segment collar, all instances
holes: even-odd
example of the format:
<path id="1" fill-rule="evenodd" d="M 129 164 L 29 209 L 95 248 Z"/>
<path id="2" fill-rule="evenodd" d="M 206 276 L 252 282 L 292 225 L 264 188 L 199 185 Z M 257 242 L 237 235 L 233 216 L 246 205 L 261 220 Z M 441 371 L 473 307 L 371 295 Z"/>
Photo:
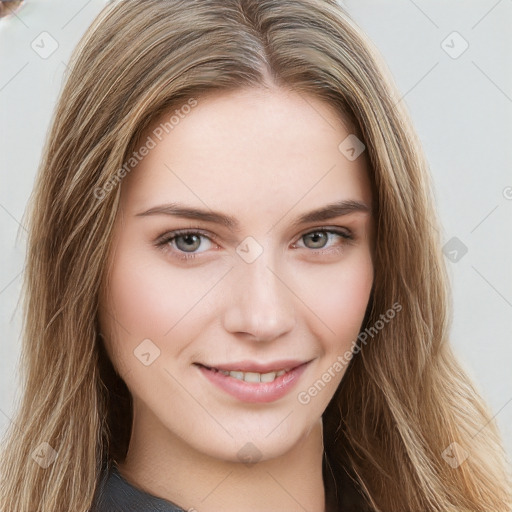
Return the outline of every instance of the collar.
<path id="1" fill-rule="evenodd" d="M 152 495 L 136 487 L 127 481 L 120 473 L 115 463 L 104 468 L 103 475 L 90 512 L 186 512 L 175 504 Z"/>
<path id="2" fill-rule="evenodd" d="M 135 486 L 129 482 L 121 475 L 115 462 L 112 462 L 103 467 L 102 477 L 91 508 L 89 512 L 187 512 L 175 504 L 150 494 Z M 336 504 L 337 500 L 334 479 L 329 475 L 329 484 L 326 489 L 327 507 L 327 512 L 334 512 L 337 508 Z"/>

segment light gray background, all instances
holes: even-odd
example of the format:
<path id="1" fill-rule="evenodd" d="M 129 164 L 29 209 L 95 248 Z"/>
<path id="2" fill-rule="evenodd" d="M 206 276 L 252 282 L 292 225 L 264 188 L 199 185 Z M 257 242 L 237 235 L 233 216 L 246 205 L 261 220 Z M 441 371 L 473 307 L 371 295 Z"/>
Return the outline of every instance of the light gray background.
<path id="1" fill-rule="evenodd" d="M 346 0 L 343 4 L 375 43 L 385 58 L 410 112 L 430 162 L 445 243 L 455 236 L 468 250 L 456 263 L 447 257 L 454 295 L 454 316 L 452 343 L 463 364 L 488 402 L 502 431 L 509 457 L 512 452 L 512 141 L 512 35 L 512 0 L 380 0 Z M 0 275 L 0 328 L 3 333 L 0 346 L 0 435 L 7 426 L 19 396 L 17 360 L 20 348 L 21 309 L 17 307 L 24 264 L 25 236 L 22 218 L 32 187 L 50 117 L 61 87 L 63 73 L 71 51 L 89 24 L 106 3 L 101 0 L 28 0 L 16 16 L 0 19 L 0 226 L 1 230 Z M 43 59 L 31 46 L 42 52 L 51 50 L 51 41 L 45 32 L 58 42 L 57 51 Z M 466 40 L 469 47 L 457 57 Z"/>

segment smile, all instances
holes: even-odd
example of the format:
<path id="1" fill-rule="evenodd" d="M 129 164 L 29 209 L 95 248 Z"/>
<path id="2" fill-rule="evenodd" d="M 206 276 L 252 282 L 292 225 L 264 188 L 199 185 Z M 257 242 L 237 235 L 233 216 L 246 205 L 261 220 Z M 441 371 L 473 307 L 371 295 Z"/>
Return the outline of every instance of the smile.
<path id="1" fill-rule="evenodd" d="M 290 370 L 278 370 L 266 373 L 250 372 L 235 371 L 219 370 L 214 368 L 210 368 L 210 370 L 219 372 L 227 376 L 229 376 L 239 380 L 251 383 L 264 383 L 273 382 L 276 378 L 282 376 Z"/>
<path id="2" fill-rule="evenodd" d="M 194 363 L 206 380 L 219 389 L 240 401 L 254 403 L 265 403 L 275 401 L 283 397 L 291 391 L 311 361 L 303 362 L 302 361 L 288 361 L 276 362 L 270 365 L 260 365 L 248 362 L 229 365 L 222 365 L 208 366 L 198 363 Z"/>

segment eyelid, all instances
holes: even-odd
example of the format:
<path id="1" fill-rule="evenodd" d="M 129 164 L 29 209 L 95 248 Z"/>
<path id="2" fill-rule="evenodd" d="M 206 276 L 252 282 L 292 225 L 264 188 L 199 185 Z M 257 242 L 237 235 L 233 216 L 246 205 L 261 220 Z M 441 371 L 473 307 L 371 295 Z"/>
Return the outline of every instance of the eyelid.
<path id="1" fill-rule="evenodd" d="M 192 226 L 168 231 L 158 236 L 156 242 L 171 238 L 172 237 L 187 234 L 200 234 L 207 238 L 211 239 L 213 241 L 218 240 L 220 237 L 211 232 L 198 227 Z M 339 231 L 344 233 L 348 236 L 353 236 L 353 231 L 345 226 L 340 226 L 326 225 L 324 226 L 312 227 L 305 230 L 295 237 L 299 238 L 311 233 L 319 231 Z M 237 241 L 233 239 L 233 243 Z"/>
<path id="2" fill-rule="evenodd" d="M 163 242 L 167 241 L 172 238 L 189 234 L 198 234 L 210 240 L 215 243 L 220 244 L 220 240 L 222 239 L 229 244 L 236 245 L 241 242 L 234 236 L 222 237 L 202 228 L 192 226 L 173 230 L 169 230 L 157 237 L 154 244 L 158 244 L 159 241 Z"/>
<path id="3" fill-rule="evenodd" d="M 352 230 L 345 227 L 335 226 L 320 226 L 309 229 L 301 233 L 298 238 L 294 245 L 302 239 L 306 235 L 318 232 L 328 232 L 326 233 L 337 235 L 343 239 L 343 244 L 351 243 L 355 241 L 356 238 Z M 321 248 L 317 249 L 310 249 L 310 252 L 318 251 L 321 252 L 327 252 L 331 250 L 336 250 L 336 248 L 329 248 L 327 249 Z"/>
<path id="4" fill-rule="evenodd" d="M 211 233 L 200 228 L 192 228 L 185 228 L 174 230 L 169 231 L 157 237 L 154 243 L 158 246 L 163 245 L 167 243 L 171 240 L 180 236 L 184 236 L 190 234 L 197 234 L 217 244 L 218 237 Z"/>
<path id="5" fill-rule="evenodd" d="M 169 231 L 159 236 L 154 242 L 157 247 L 163 250 L 167 248 L 167 244 L 172 240 L 180 236 L 184 236 L 190 234 L 195 234 L 200 235 L 214 243 L 218 243 L 218 237 L 212 233 L 203 229 L 195 227 L 188 227 Z M 322 231 L 337 235 L 343 238 L 343 245 L 354 242 L 355 238 L 353 231 L 346 227 L 338 226 L 320 226 L 310 228 L 303 231 L 296 237 L 297 241 L 293 243 L 294 246 L 306 235 Z M 194 252 L 188 253 L 181 251 L 172 250 L 172 252 L 180 254 L 176 258 L 183 260 L 196 259 L 202 252 Z M 322 253 L 328 253 L 334 251 L 339 250 L 339 247 L 329 248 L 310 249 L 306 247 L 310 252 L 315 254 Z"/>

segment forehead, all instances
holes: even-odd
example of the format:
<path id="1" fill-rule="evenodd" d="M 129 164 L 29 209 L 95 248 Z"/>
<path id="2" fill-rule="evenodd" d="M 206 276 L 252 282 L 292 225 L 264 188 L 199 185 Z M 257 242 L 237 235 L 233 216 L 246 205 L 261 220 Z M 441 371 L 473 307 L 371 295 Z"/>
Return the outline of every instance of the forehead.
<path id="1" fill-rule="evenodd" d="M 235 91 L 210 94 L 196 98 L 197 103 L 191 108 L 175 107 L 153 122 L 140 139 L 138 147 L 145 145 L 152 147 L 123 182 L 122 200 L 125 205 L 139 208 L 152 206 L 157 202 L 178 201 L 232 212 L 279 210 L 282 215 L 283 208 L 344 199 L 359 199 L 371 202 L 369 178 L 364 153 L 355 160 L 348 159 L 339 147 L 350 133 L 339 112 L 330 105 L 313 96 L 282 89 L 243 89 Z"/>

